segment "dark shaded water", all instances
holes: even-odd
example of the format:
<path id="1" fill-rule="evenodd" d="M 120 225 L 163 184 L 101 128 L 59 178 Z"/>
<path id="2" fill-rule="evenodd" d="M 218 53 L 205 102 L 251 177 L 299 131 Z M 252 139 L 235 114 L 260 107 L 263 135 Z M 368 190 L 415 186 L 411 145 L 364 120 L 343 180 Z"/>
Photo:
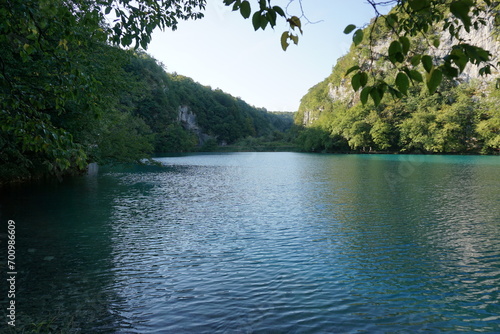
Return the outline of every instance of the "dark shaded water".
<path id="1" fill-rule="evenodd" d="M 17 271 L 17 329 L 78 333 L 355 333 L 472 332 L 500 332 L 500 161 L 498 157 L 363 155 L 320 155 L 289 153 L 234 153 L 158 158 L 166 167 L 141 167 L 103 171 L 98 177 L 82 177 L 64 183 L 2 190 L 0 250 L 3 269 L 6 256 L 6 226 L 9 219 L 16 220 Z M 6 325 L 5 309 L 7 292 L 2 284 L 2 326 Z"/>

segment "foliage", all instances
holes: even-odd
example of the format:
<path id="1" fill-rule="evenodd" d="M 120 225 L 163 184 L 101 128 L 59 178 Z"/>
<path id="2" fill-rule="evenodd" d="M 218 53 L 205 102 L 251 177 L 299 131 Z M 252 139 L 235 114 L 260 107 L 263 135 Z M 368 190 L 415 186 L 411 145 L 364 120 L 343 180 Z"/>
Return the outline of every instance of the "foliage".
<path id="1" fill-rule="evenodd" d="M 80 172 L 90 162 L 140 161 L 154 151 L 191 151 L 209 137 L 220 143 L 230 143 L 248 136 L 263 136 L 287 126 L 280 122 L 281 118 L 254 107 L 221 91 L 202 86 L 185 77 L 166 73 L 164 67 L 137 47 L 147 48 L 154 28 L 170 28 L 175 30 L 180 20 L 202 18 L 206 0 L 177 0 L 171 1 L 133 0 L 53 0 L 6 1 L 0 11 L 0 183 L 26 179 Z M 196 132 L 182 127 L 178 119 L 180 106 L 187 106 L 196 114 L 199 128 Z M 124 50 L 116 46 L 126 47 L 134 44 L 136 50 Z"/>
<path id="2" fill-rule="evenodd" d="M 480 75 L 490 75 L 496 64 L 491 63 L 493 56 L 491 52 L 471 43 L 463 37 L 464 33 L 479 29 L 488 24 L 491 17 L 497 19 L 497 4 L 490 1 L 452 0 L 398 0 L 381 2 L 373 0 L 368 0 L 375 10 L 376 16 L 372 24 L 364 29 L 349 25 L 344 32 L 349 33 L 357 29 L 353 36 L 354 45 L 368 48 L 371 52 L 370 58 L 367 62 L 355 65 L 347 70 L 346 74 L 354 73 L 351 79 L 352 86 L 355 91 L 361 88 L 361 100 L 365 105 L 370 97 L 376 105 L 380 104 L 386 92 L 396 99 L 406 95 L 411 84 L 424 82 L 430 94 L 436 91 L 444 79 L 456 79 L 464 70 L 467 64 L 473 64 L 481 67 L 479 71 Z M 390 39 L 389 46 L 383 55 L 383 59 L 392 66 L 395 77 L 394 82 L 386 81 L 391 76 L 381 73 L 381 66 L 373 66 L 379 56 L 374 53 L 374 43 L 381 31 Z M 440 57 L 434 56 L 434 50 L 440 47 L 439 34 L 446 30 L 454 44 Z M 378 6 L 392 4 L 396 7 L 387 15 L 380 15 Z M 368 81 L 368 73 L 372 75 Z M 387 29 L 380 29 L 383 25 Z M 422 45 L 426 46 L 423 50 Z"/>
<path id="3" fill-rule="evenodd" d="M 460 74 L 468 63 L 480 64 L 479 73 L 483 75 L 490 64 L 470 58 L 464 60 L 453 55 L 444 59 L 430 58 L 427 53 L 440 54 L 458 49 L 453 45 L 450 50 L 439 48 L 440 34 L 446 24 L 446 29 L 458 29 L 456 25 L 465 25 L 449 8 L 453 1 L 443 2 L 441 7 L 436 7 L 437 1 L 427 1 L 428 7 L 421 12 L 439 10 L 444 20 L 437 23 L 420 17 L 421 31 L 413 35 L 395 29 L 397 17 L 399 24 L 411 24 L 403 20 L 418 20 L 418 16 L 408 18 L 413 9 L 408 9 L 409 2 L 398 1 L 398 5 L 387 16 L 378 15 L 368 27 L 361 29 L 363 38 L 354 40 L 349 53 L 338 60 L 330 76 L 322 82 L 311 88 L 301 101 L 295 124 L 306 126 L 301 136 L 311 142 L 311 136 L 316 139 L 316 145 L 304 145 L 307 150 L 316 150 L 320 142 L 320 150 L 345 151 L 339 143 L 345 143 L 350 150 L 363 151 L 417 152 L 438 153 L 499 153 L 498 92 L 492 79 L 468 82 L 446 74 L 445 66 L 461 66 L 456 73 Z M 492 10 L 485 2 L 478 2 L 470 6 L 470 13 L 475 19 L 468 28 L 471 32 L 482 27 L 483 22 L 481 10 Z M 353 33 L 357 27 L 348 26 L 345 33 Z M 330 149 L 326 148 L 334 139 L 337 144 Z M 448 32 L 452 37 L 461 38 L 460 34 Z M 432 74 L 440 71 L 439 78 L 432 78 Z M 476 56 L 481 57 L 483 51 L 477 50 Z M 474 53 L 472 46 L 467 48 L 467 52 Z M 370 0 L 375 9 L 377 4 Z M 387 21 L 393 20 L 391 25 Z"/>
<path id="4" fill-rule="evenodd" d="M 350 105 L 346 102 L 332 102 L 328 96 L 312 94 L 306 100 L 310 105 L 329 104 L 329 108 L 325 108 L 313 122 L 303 130 L 299 138 L 303 141 L 303 148 L 308 151 L 344 151 L 349 149 L 363 151 L 391 151 L 439 153 L 491 153 L 500 151 L 499 132 L 498 93 L 492 88 L 493 93 L 487 96 L 479 81 L 466 84 L 456 84 L 448 83 L 439 94 L 430 94 L 423 84 L 411 88 L 407 96 L 391 101 L 387 101 L 376 106 L 373 102 L 364 105 L 359 101 Z M 309 100 L 315 95 L 320 100 L 314 103 Z"/>
<path id="5" fill-rule="evenodd" d="M 182 0 L 163 2 L 148 0 L 135 1 L 127 0 L 100 0 L 96 1 L 78 0 L 14 0 L 4 1 L 0 9 L 0 131 L 1 182 L 22 178 L 30 178 L 48 174 L 59 175 L 84 168 L 91 156 L 92 137 L 105 122 L 96 121 L 105 113 L 116 108 L 114 98 L 115 94 L 110 87 L 118 86 L 123 77 L 113 75 L 121 68 L 110 59 L 108 41 L 128 46 L 134 39 L 137 45 L 147 46 L 154 28 L 175 28 L 179 19 L 198 18 L 202 16 L 197 10 L 205 7 L 205 0 Z M 105 17 L 113 9 L 116 17 L 114 28 L 107 26 Z M 109 78 L 103 76 L 107 71 Z"/>
<path id="6" fill-rule="evenodd" d="M 194 150 L 197 145 L 198 141 L 195 134 L 185 130 L 181 125 L 177 124 L 170 124 L 166 126 L 165 130 L 158 134 L 157 139 L 155 143 L 155 151 L 159 153 L 168 152 L 189 152 Z"/>
<path id="7" fill-rule="evenodd" d="M 354 91 L 360 90 L 360 100 L 365 105 L 370 98 L 376 106 L 380 104 L 387 93 L 394 98 L 401 98 L 407 95 L 410 85 L 424 81 L 429 92 L 434 93 L 444 79 L 455 79 L 463 72 L 467 64 L 473 64 L 481 67 L 479 71 L 481 75 L 490 75 L 497 64 L 491 63 L 493 58 L 491 52 L 480 47 L 465 39 L 463 35 L 488 24 L 491 19 L 496 23 L 500 22 L 499 3 L 488 0 L 473 1 L 469 0 L 391 0 L 387 1 L 367 0 L 376 13 L 372 24 L 365 28 L 350 24 L 343 30 L 345 34 L 352 34 L 353 45 L 369 51 L 368 59 L 362 58 L 363 62 L 353 65 L 345 71 L 345 76 L 351 74 L 351 84 Z M 298 34 L 293 34 L 296 28 L 302 34 L 301 18 L 307 20 L 302 10 L 302 0 L 291 0 L 288 6 L 293 2 L 298 2 L 301 13 L 292 15 L 277 6 L 272 6 L 271 1 L 259 0 L 257 9 L 254 13 L 252 22 L 255 29 L 265 29 L 268 24 L 274 29 L 278 15 L 289 25 L 289 31 L 282 32 L 281 41 L 282 49 L 286 50 L 291 41 L 298 44 Z M 433 48 L 439 48 L 439 36 L 444 30 L 449 34 L 453 44 L 442 57 L 434 57 Z M 251 6 L 249 1 L 233 0 L 224 0 L 225 4 L 240 12 L 245 19 L 251 15 Z M 381 51 L 377 50 L 376 42 L 381 34 L 389 38 L 388 49 Z M 381 66 L 376 66 L 379 60 L 391 66 L 395 80 L 387 81 L 390 77 Z M 388 15 L 381 15 L 379 7 L 394 6 Z"/>

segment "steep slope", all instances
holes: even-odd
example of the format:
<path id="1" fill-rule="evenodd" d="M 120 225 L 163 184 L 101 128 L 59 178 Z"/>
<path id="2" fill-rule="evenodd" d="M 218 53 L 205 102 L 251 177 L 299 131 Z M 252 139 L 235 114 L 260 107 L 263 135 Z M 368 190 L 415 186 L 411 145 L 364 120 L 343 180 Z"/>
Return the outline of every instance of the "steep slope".
<path id="1" fill-rule="evenodd" d="M 390 30 L 379 24 L 372 24 L 365 29 L 365 38 L 360 45 L 351 47 L 350 52 L 338 60 L 331 73 L 324 81 L 312 87 L 302 99 L 295 123 L 306 127 L 301 136 L 303 149 L 315 151 L 355 150 L 445 152 L 494 152 L 499 150 L 500 136 L 500 116 L 496 106 L 498 93 L 492 89 L 493 83 L 497 79 L 498 73 L 483 77 L 479 75 L 479 68 L 469 63 L 456 82 L 444 81 L 435 95 L 429 95 L 419 83 L 410 88 L 410 95 L 397 101 L 386 98 L 377 108 L 373 104 L 361 105 L 358 92 L 352 90 L 350 77 L 345 77 L 346 71 L 352 66 L 368 62 L 386 73 L 385 81 L 392 83 L 396 73 L 384 58 L 390 43 Z M 464 39 L 491 52 L 494 56 L 492 63 L 496 65 L 500 51 L 500 44 L 497 40 L 493 23 L 463 35 Z M 434 31 L 429 33 L 425 38 L 436 41 L 430 45 L 421 36 L 412 41 L 412 45 L 427 49 L 436 57 L 441 57 L 452 47 L 451 38 L 447 32 L 443 33 L 441 27 L 435 27 Z M 368 39 L 369 32 L 373 32 L 373 40 Z"/>
<path id="2" fill-rule="evenodd" d="M 130 64 L 126 68 L 127 72 L 139 82 L 140 93 L 132 89 L 122 94 L 122 103 L 129 106 L 134 114 L 142 118 L 149 126 L 156 135 L 155 150 L 159 152 L 174 151 L 189 151 L 208 142 L 216 143 L 220 145 L 230 144 L 241 138 L 267 135 L 277 129 L 274 125 L 278 116 L 268 112 L 264 109 L 251 106 L 239 98 L 234 97 L 218 89 L 213 89 L 195 82 L 190 78 L 176 74 L 169 74 L 155 60 L 145 53 L 139 52 L 131 60 Z"/>

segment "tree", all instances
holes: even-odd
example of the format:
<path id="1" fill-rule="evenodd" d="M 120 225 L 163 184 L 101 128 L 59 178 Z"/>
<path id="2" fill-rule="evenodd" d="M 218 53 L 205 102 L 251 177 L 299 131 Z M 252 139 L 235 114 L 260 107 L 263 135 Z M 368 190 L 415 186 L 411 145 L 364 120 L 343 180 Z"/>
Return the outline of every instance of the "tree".
<path id="1" fill-rule="evenodd" d="M 490 52 L 463 38 L 464 33 L 477 30 L 491 20 L 496 24 L 500 19 L 498 12 L 499 4 L 490 0 L 382 0 L 366 0 L 374 9 L 375 17 L 368 29 L 351 24 L 345 28 L 344 33 L 353 35 L 353 44 L 365 46 L 371 53 L 370 60 L 366 63 L 354 65 L 346 71 L 346 76 L 352 74 L 351 79 L 352 88 L 356 91 L 361 90 L 360 97 L 364 105 L 370 97 L 378 106 L 387 92 L 397 99 L 407 95 L 409 86 L 415 82 L 425 82 L 429 92 L 434 93 L 444 78 L 455 79 L 463 72 L 467 64 L 473 64 L 481 67 L 479 71 L 482 75 L 491 74 L 496 65 L 491 63 L 493 58 Z M 281 43 L 285 51 L 291 41 L 298 44 L 298 33 L 302 33 L 301 19 L 307 20 L 303 12 L 292 15 L 277 6 L 272 6 L 271 1 L 259 0 L 253 15 L 249 1 L 233 0 L 223 0 L 227 6 L 233 6 L 233 10 L 239 10 L 244 19 L 252 16 L 252 24 L 256 30 L 275 26 L 277 17 L 281 16 L 288 23 L 289 29 L 282 34 Z M 453 40 L 451 48 L 441 57 L 433 56 L 431 50 L 440 46 L 434 30 L 436 26 L 443 27 L 440 32 L 447 31 Z M 391 41 L 387 50 L 382 54 L 376 53 L 374 43 L 377 33 L 382 30 L 389 33 Z M 375 68 L 374 64 L 379 58 L 397 69 L 394 82 L 388 82 L 379 67 Z M 395 6 L 388 15 L 382 15 L 379 9 L 384 6 Z M 425 51 L 419 47 L 423 43 L 429 46 Z M 302 9 L 301 0 L 290 0 L 298 2 Z"/>
<path id="2" fill-rule="evenodd" d="M 15 169 L 23 172 L 16 173 L 18 178 L 34 177 L 36 172 L 60 175 L 71 169 L 82 169 L 88 161 L 88 153 L 83 145 L 76 142 L 72 132 L 62 123 L 56 125 L 58 119 L 70 114 L 80 114 L 89 119 L 98 118 L 106 109 L 107 88 L 94 72 L 107 70 L 106 64 L 98 61 L 89 67 L 88 59 L 97 59 L 95 51 L 110 43 L 128 46 L 135 42 L 135 47 L 146 47 L 155 28 L 176 28 L 179 20 L 201 18 L 207 0 L 180 0 L 159 2 L 154 0 L 99 0 L 95 1 L 81 0 L 5 0 L 0 8 L 0 146 L 3 179 L 12 179 Z M 112 13 L 116 18 L 113 26 L 108 26 L 105 15 Z"/>

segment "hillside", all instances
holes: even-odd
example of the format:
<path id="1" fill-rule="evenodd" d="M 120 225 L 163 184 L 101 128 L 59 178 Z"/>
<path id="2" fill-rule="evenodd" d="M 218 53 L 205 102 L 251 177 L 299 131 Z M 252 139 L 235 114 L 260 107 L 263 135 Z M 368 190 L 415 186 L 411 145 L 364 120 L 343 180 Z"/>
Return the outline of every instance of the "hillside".
<path id="1" fill-rule="evenodd" d="M 383 55 L 389 47 L 391 32 L 387 27 L 373 22 L 365 28 L 364 41 L 357 46 L 352 45 L 348 54 L 338 59 L 330 75 L 323 81 L 312 87 L 302 99 L 295 123 L 305 128 L 300 135 L 300 141 L 305 151 L 374 151 L 440 153 L 498 153 L 500 146 L 500 113 L 497 107 L 500 93 L 494 88 L 498 73 L 487 76 L 479 76 L 479 67 L 469 64 L 456 81 L 443 80 L 436 94 L 429 94 L 422 83 L 415 82 L 409 89 L 408 95 L 398 99 L 385 98 L 380 105 L 376 106 L 372 103 L 361 105 L 359 92 L 354 92 L 351 85 L 351 76 L 345 76 L 346 71 L 354 65 L 369 63 L 373 65 L 377 74 L 377 67 L 385 73 L 384 80 L 393 84 L 397 73 Z M 425 36 L 414 37 L 411 44 L 426 49 L 437 58 L 446 53 L 452 46 L 449 34 L 442 31 L 442 27 L 436 27 Z M 477 45 L 492 52 L 494 56 L 493 63 L 497 64 L 500 47 L 493 22 L 463 35 L 465 41 L 472 41 Z M 374 38 L 369 39 L 370 32 Z"/>
<path id="2" fill-rule="evenodd" d="M 136 162 L 149 157 L 154 153 L 212 150 L 218 146 L 229 145 L 246 138 L 271 137 L 291 127 L 288 116 L 268 112 L 262 108 L 257 108 L 220 90 L 204 86 L 183 75 L 167 73 L 164 67 L 143 51 L 126 50 L 100 43 L 93 43 L 69 53 L 66 64 L 60 64 L 58 58 L 49 68 L 47 57 L 41 55 L 27 63 L 13 55 L 5 58 L 4 80 L 0 87 L 1 101 L 8 112 L 1 114 L 2 128 L 0 135 L 0 184 L 23 180 L 81 172 L 91 161 L 101 164 L 123 162 Z M 30 97 L 29 104 L 21 105 L 9 102 Z M 54 85 L 57 75 L 66 81 L 60 86 Z M 65 93 L 63 100 L 56 95 Z"/>
<path id="3" fill-rule="evenodd" d="M 276 114 L 268 112 L 262 108 L 257 108 L 248 104 L 240 98 L 236 98 L 220 90 L 202 85 L 183 75 L 167 73 L 157 61 L 142 51 L 134 54 L 129 64 L 125 66 L 126 72 L 134 78 L 143 91 L 139 94 L 135 92 L 124 92 L 121 97 L 123 102 L 128 101 L 134 115 L 142 118 L 156 135 L 154 147 L 156 152 L 177 152 L 190 151 L 201 148 L 205 145 L 227 145 L 245 137 L 261 137 L 270 134 L 275 131 L 285 131 L 283 127 L 279 128 L 282 117 Z"/>

